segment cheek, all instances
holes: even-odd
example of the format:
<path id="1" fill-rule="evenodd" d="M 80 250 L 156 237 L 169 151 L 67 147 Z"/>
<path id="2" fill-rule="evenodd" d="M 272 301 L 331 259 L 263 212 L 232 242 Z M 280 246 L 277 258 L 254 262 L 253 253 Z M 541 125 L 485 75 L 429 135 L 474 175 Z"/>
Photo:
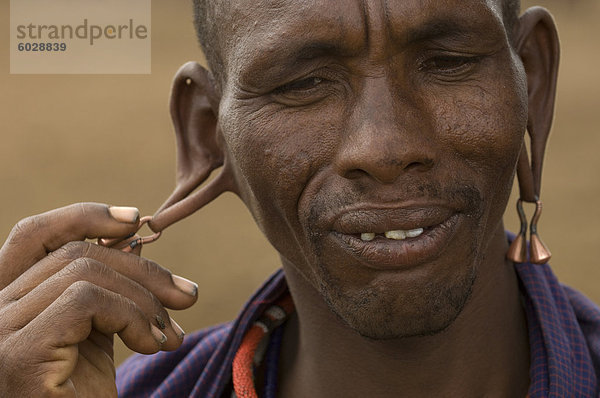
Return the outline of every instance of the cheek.
<path id="1" fill-rule="evenodd" d="M 294 110 L 294 116 L 285 111 L 273 112 L 264 111 L 250 112 L 238 106 L 224 114 L 229 115 L 227 124 L 223 130 L 228 132 L 226 138 L 229 153 L 235 166 L 240 194 L 262 230 L 274 246 L 284 255 L 289 252 L 290 237 L 294 237 L 298 244 L 303 235 L 298 218 L 298 201 L 314 174 L 326 165 L 336 145 L 336 122 L 313 109 L 309 112 Z"/>
<path id="2" fill-rule="evenodd" d="M 505 189 L 507 184 L 511 184 L 513 174 L 526 126 L 526 107 L 520 94 L 516 90 L 508 91 L 499 87 L 474 87 L 459 97 L 446 97 L 440 94 L 441 102 L 433 112 L 443 147 L 452 149 L 446 154 L 454 161 L 466 163 L 468 169 L 460 171 L 471 173 L 479 182 L 491 189 Z"/>

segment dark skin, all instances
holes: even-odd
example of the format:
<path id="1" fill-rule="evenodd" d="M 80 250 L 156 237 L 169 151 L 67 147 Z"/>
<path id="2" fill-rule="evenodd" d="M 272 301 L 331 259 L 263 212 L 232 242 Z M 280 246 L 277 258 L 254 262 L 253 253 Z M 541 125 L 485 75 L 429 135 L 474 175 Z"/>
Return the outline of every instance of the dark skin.
<path id="1" fill-rule="evenodd" d="M 180 346 L 184 333 L 169 316 L 165 308 L 187 308 L 195 302 L 198 290 L 191 284 L 187 285 L 154 262 L 139 257 L 139 253 L 126 253 L 85 242 L 85 238 L 126 236 L 137 230 L 138 209 L 115 209 L 101 204 L 85 203 L 70 206 L 24 219 L 15 226 L 0 252 L 0 267 L 3 271 L 0 280 L 0 315 L 2 322 L 0 333 L 0 350 L 4 365 L 0 373 L 0 389 L 6 396 L 91 397 L 116 397 L 113 355 L 113 336 L 116 332 L 132 350 L 148 354 L 164 349 L 171 350 Z"/>
<path id="2" fill-rule="evenodd" d="M 529 10 L 520 20 L 510 41 L 496 2 L 448 0 L 442 8 L 439 1 L 368 2 L 334 1 L 256 3 L 236 2 L 236 6 L 221 13 L 218 48 L 225 65 L 220 81 L 196 63 L 185 64 L 174 80 L 171 109 L 178 140 L 178 187 L 168 204 L 177 203 L 205 179 L 206 175 L 223 164 L 219 177 L 199 203 L 205 203 L 227 189 L 239 195 L 280 255 L 298 312 L 285 329 L 279 394 L 286 397 L 385 396 L 525 397 L 529 383 L 529 350 L 526 325 L 514 268 L 505 258 L 507 246 L 502 221 L 526 129 L 532 137 L 532 158 L 541 158 L 551 123 L 558 58 L 557 34 L 549 14 L 543 9 Z M 125 264 L 144 260 L 112 249 L 72 251 L 63 265 L 91 256 L 123 277 L 109 285 L 100 266 L 90 284 L 112 291 L 111 300 L 131 300 L 142 310 L 126 321 L 73 293 L 82 274 L 60 274 L 57 256 L 44 254 L 86 236 L 123 237 L 134 225 L 116 225 L 101 205 L 86 205 L 97 212 L 96 220 L 73 235 L 62 223 L 84 224 L 73 210 L 55 210 L 46 229 L 35 221 L 24 236 L 39 235 L 35 259 L 24 241 L 10 237 L 0 256 L 1 269 L 13 269 L 2 285 L 4 297 L 35 280 L 23 271 L 30 267 L 42 270 L 37 278 L 61 281 L 61 288 L 76 305 L 66 306 L 45 292 L 39 302 L 15 301 L 35 314 L 40 330 L 52 330 L 49 319 L 83 318 L 70 345 L 91 340 L 96 329 L 109 340 L 115 331 L 136 351 L 152 352 L 162 347 L 152 335 L 153 314 L 190 305 L 195 298 L 179 294 L 167 271 L 158 272 L 165 284 L 155 282 L 156 273 L 127 275 Z M 80 366 L 59 368 L 48 360 L 28 365 L 33 370 L 51 366 L 54 377 L 39 379 L 53 391 L 75 387 L 82 397 L 93 383 L 111 391 L 110 362 L 78 379 Z M 27 347 L 33 344 L 24 333 L 6 333 L 2 347 Z M 178 347 L 176 330 L 167 327 L 165 349 Z M 32 346 L 38 352 L 56 344 L 56 335 Z M 137 295 L 130 294 L 131 279 L 140 287 Z M 101 351 L 91 351 L 89 358 L 102 358 Z M 412 234 L 403 240 L 391 239 L 398 234 Z M 2 349 L 22 354 L 24 349 Z M 41 316 L 48 308 L 53 317 Z"/>

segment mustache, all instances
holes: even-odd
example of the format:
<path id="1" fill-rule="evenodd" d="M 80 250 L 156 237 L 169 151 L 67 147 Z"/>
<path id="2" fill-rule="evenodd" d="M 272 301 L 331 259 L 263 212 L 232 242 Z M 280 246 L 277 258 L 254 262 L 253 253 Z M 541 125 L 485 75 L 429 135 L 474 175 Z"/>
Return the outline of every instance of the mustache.
<path id="1" fill-rule="evenodd" d="M 411 201 L 432 201 L 444 203 L 450 207 L 474 217 L 479 217 L 482 213 L 483 196 L 480 190 L 475 186 L 457 182 L 453 183 L 441 183 L 436 181 L 416 182 L 406 182 L 406 183 L 384 190 L 370 190 L 346 186 L 333 192 L 327 189 L 327 195 L 318 195 L 309 208 L 309 213 L 306 221 L 311 228 L 316 226 L 330 215 L 338 213 L 342 210 L 358 203 L 374 203 L 378 205 L 386 205 Z"/>

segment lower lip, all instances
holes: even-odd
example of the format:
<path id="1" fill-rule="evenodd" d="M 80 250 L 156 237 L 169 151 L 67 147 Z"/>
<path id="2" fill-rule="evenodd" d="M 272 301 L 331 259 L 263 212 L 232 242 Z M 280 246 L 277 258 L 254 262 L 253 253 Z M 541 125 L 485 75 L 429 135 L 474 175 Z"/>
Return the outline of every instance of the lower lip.
<path id="1" fill-rule="evenodd" d="M 381 270 L 403 269 L 419 265 L 436 259 L 450 243 L 456 232 L 459 222 L 459 215 L 456 214 L 439 224 L 428 228 L 418 237 L 397 240 L 380 238 L 370 241 L 365 241 L 353 235 L 348 235 L 337 232 L 332 234 L 339 243 L 342 249 L 364 265 L 370 268 Z"/>

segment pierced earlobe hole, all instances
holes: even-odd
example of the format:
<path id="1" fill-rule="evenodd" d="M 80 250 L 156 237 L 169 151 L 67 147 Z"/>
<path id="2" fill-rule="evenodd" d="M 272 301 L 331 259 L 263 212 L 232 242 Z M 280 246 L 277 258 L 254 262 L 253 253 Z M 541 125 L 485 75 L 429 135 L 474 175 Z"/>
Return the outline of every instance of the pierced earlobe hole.
<path id="1" fill-rule="evenodd" d="M 191 78 L 187 78 L 185 82 L 186 82 L 186 85 L 190 86 L 192 84 L 192 80 Z"/>

